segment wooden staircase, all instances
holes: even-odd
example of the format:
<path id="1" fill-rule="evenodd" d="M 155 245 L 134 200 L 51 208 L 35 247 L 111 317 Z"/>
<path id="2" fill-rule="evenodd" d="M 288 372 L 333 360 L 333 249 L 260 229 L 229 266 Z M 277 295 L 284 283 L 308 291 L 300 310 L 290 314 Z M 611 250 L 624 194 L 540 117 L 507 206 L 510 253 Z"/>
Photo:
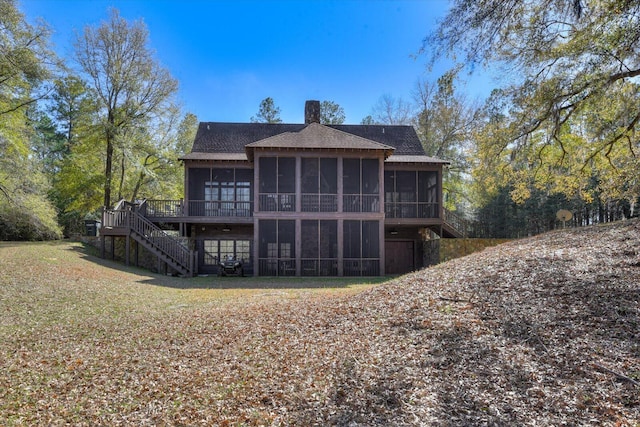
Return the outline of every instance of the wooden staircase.
<path id="1" fill-rule="evenodd" d="M 180 240 L 170 235 L 150 221 L 139 212 L 138 206 L 122 200 L 113 210 L 105 210 L 103 217 L 103 234 L 114 236 L 127 236 L 132 238 L 160 260 L 164 262 L 179 274 L 186 277 L 192 277 L 196 269 L 196 257 L 195 252 L 191 250 Z"/>
<path id="2" fill-rule="evenodd" d="M 461 238 L 468 237 L 469 225 L 469 221 L 451 211 L 444 209 L 444 220 L 442 226 L 442 237 L 447 238 Z"/>

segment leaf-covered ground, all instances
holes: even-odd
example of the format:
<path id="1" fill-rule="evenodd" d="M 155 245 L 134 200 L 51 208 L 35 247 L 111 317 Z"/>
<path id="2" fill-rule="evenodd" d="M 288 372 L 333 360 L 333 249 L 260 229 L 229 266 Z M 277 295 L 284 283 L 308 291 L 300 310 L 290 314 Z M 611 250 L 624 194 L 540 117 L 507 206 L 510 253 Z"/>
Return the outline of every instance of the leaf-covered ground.
<path id="1" fill-rule="evenodd" d="M 551 425 L 638 426 L 640 417 L 640 221 L 629 221 L 608 226 L 555 232 L 499 246 L 376 286 L 343 286 L 337 281 L 256 281 L 248 278 L 244 289 L 230 289 L 239 278 L 176 279 L 113 269 L 114 265 L 87 256 L 74 244 L 0 245 L 0 425 L 319 425 L 366 426 Z"/>

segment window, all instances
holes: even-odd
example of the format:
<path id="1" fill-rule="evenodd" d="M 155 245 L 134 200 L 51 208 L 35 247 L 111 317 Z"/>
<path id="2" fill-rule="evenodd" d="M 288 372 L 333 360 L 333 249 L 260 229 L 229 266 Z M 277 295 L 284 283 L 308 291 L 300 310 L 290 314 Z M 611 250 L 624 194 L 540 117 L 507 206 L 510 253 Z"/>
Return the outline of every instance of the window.
<path id="1" fill-rule="evenodd" d="M 219 258 L 219 240 L 206 240 L 203 242 L 204 256 L 204 265 L 217 265 Z"/>
<path id="2" fill-rule="evenodd" d="M 235 253 L 236 259 L 245 260 L 243 261 L 248 262 L 251 258 L 251 245 L 249 240 L 237 240 L 236 243 Z"/>
<path id="3" fill-rule="evenodd" d="M 251 240 L 230 240 L 208 239 L 203 241 L 204 259 L 203 261 L 205 265 L 218 265 L 219 261 L 230 256 L 236 259 L 241 260 L 248 265 L 251 261 Z"/>
<path id="4" fill-rule="evenodd" d="M 201 190 L 198 191 L 199 197 L 190 196 L 190 204 L 189 211 L 191 215 L 202 216 L 252 216 L 251 201 L 251 184 L 253 173 L 250 169 L 219 168 L 207 169 L 207 179 L 199 182 Z M 204 175 L 200 169 L 196 175 Z"/>
<path id="5" fill-rule="evenodd" d="M 220 259 L 224 260 L 230 258 L 228 257 L 234 258 L 235 256 L 234 245 L 235 242 L 231 240 L 221 240 L 220 243 Z"/>

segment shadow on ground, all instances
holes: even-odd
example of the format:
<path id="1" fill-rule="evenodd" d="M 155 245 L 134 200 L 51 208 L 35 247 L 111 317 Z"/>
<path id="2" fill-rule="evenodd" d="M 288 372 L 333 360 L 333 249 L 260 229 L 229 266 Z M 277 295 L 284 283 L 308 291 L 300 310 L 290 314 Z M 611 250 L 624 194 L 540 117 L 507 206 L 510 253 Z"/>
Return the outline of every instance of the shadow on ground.
<path id="1" fill-rule="evenodd" d="M 360 285 L 384 283 L 394 278 L 390 276 L 382 277 L 236 277 L 232 276 L 220 277 L 214 274 L 197 276 L 192 278 L 185 278 L 155 273 L 143 268 L 124 265 L 121 261 L 100 258 L 98 249 L 90 245 L 70 245 L 69 250 L 76 252 L 86 260 L 106 268 L 133 274 L 140 276 L 138 282 L 158 286 L 180 289 L 300 289 L 347 288 Z"/>

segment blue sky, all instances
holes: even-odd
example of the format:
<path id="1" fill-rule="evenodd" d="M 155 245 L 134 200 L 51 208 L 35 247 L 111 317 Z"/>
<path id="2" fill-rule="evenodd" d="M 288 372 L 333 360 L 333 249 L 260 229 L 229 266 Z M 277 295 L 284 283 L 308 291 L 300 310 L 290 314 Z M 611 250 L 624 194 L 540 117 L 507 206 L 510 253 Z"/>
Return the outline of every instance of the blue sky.
<path id="1" fill-rule="evenodd" d="M 332 100 L 345 109 L 347 123 L 360 123 L 384 93 L 409 101 L 417 79 L 435 80 L 446 68 L 442 65 L 430 73 L 426 69 L 424 56 L 415 57 L 429 29 L 445 14 L 448 4 L 447 0 L 279 0 L 238 0 L 234 1 L 212 0 L 19 0 L 19 7 L 30 22 L 41 17 L 53 30 L 54 50 L 66 59 L 73 56 L 72 43 L 86 25 L 95 26 L 108 18 L 108 9 L 115 6 L 127 20 L 143 20 L 149 29 L 151 48 L 155 50 L 157 59 L 180 83 L 179 98 L 184 110 L 196 114 L 201 121 L 246 122 L 257 113 L 260 101 L 270 95 L 281 110 L 281 117 L 285 123 L 303 123 L 304 102 L 308 99 Z"/>

